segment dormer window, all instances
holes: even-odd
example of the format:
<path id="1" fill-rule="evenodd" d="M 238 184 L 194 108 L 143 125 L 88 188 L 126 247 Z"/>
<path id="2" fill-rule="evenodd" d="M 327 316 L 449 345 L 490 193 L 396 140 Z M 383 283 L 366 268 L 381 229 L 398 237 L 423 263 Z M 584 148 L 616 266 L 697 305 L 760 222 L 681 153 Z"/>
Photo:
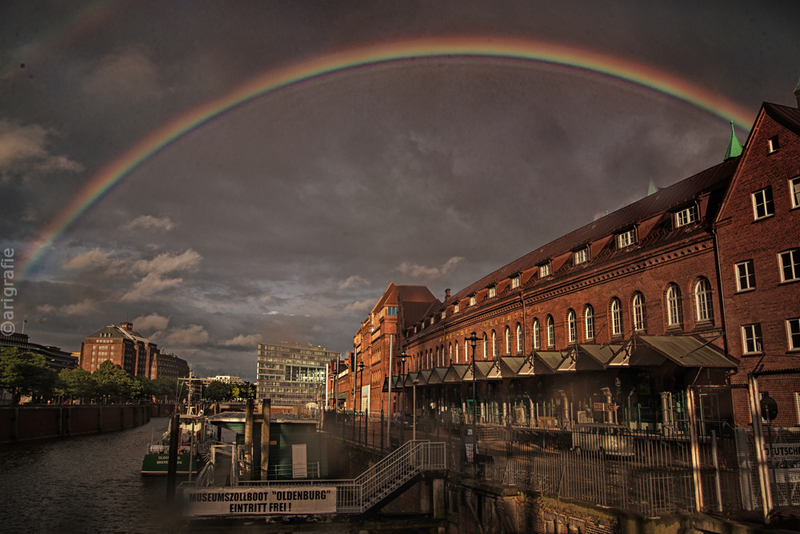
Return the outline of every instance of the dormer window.
<path id="1" fill-rule="evenodd" d="M 511 289 L 515 289 L 520 287 L 520 275 L 516 275 L 511 278 Z"/>
<path id="2" fill-rule="evenodd" d="M 675 226 L 676 228 L 684 226 L 692 223 L 697 220 L 697 209 L 695 205 L 693 205 L 675 213 Z"/>
<path id="3" fill-rule="evenodd" d="M 617 248 L 622 249 L 628 247 L 636 243 L 636 237 L 635 230 L 633 227 L 632 229 L 617 235 Z"/>
<path id="4" fill-rule="evenodd" d="M 472 294 L 474 295 L 470 295 L 469 300 L 469 306 L 474 306 L 476 303 L 476 295 Z"/>
<path id="5" fill-rule="evenodd" d="M 779 144 L 778 136 L 773 136 L 775 137 L 772 137 L 767 140 L 768 148 L 768 153 L 773 153 L 779 150 L 780 147 Z"/>
<path id="6" fill-rule="evenodd" d="M 443 321 L 446 317 L 446 310 L 443 310 L 441 313 L 441 318 Z"/>
<path id="7" fill-rule="evenodd" d="M 488 288 L 488 297 L 486 298 L 492 298 L 496 297 L 496 286 L 492 286 Z"/>
<path id="8" fill-rule="evenodd" d="M 588 246 L 574 252 L 574 264 L 576 265 L 584 263 L 588 261 Z"/>
<path id="9" fill-rule="evenodd" d="M 539 270 L 539 278 L 543 278 L 549 276 L 551 272 L 551 266 L 549 262 L 545 263 L 538 266 Z"/>
<path id="10" fill-rule="evenodd" d="M 454 305 L 454 313 L 458 313 L 460 309 L 460 303 L 456 302 Z"/>

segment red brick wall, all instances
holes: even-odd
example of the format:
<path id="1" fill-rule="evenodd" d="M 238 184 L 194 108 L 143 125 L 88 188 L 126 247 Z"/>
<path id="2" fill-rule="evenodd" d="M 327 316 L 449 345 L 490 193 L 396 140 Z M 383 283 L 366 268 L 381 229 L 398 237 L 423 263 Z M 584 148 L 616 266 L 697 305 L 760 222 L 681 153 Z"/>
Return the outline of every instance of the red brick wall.
<path id="1" fill-rule="evenodd" d="M 732 379 L 733 383 L 746 384 L 748 374 L 758 365 L 765 370 L 800 368 L 800 352 L 789 352 L 785 319 L 800 317 L 800 282 L 782 283 L 778 257 L 779 252 L 800 246 L 800 209 L 792 209 L 788 180 L 800 175 L 800 140 L 797 135 L 780 125 L 766 114 L 762 114 L 752 133 L 718 219 L 718 246 L 725 303 L 726 329 L 730 354 L 741 360 L 740 370 Z M 800 391 L 800 374 L 790 374 L 780 378 L 771 376 L 759 378 L 761 392 L 765 390 L 778 402 L 780 411 L 776 426 L 798 426 L 794 393 Z M 762 334 L 763 353 L 743 356 L 741 326 L 760 322 Z M 774 216 L 755 221 L 751 193 L 768 186 L 772 188 Z M 753 261 L 757 289 L 738 293 L 734 265 L 747 260 Z M 737 423 L 745 425 L 751 423 L 746 393 L 736 395 Z M 767 139 L 777 135 L 780 141 L 780 149 L 769 155 Z"/>

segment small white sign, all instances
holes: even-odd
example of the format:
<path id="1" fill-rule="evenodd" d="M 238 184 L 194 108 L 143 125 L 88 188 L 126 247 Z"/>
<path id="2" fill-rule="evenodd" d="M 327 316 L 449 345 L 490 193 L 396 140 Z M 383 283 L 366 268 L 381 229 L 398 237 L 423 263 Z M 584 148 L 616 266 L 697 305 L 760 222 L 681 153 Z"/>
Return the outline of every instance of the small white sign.
<path id="1" fill-rule="evenodd" d="M 318 514 L 331 514 L 336 512 L 336 487 L 301 487 L 261 488 L 253 487 L 188 489 L 184 491 L 184 515 L 193 517 L 202 516 L 239 516 L 288 514 L 295 515 Z"/>

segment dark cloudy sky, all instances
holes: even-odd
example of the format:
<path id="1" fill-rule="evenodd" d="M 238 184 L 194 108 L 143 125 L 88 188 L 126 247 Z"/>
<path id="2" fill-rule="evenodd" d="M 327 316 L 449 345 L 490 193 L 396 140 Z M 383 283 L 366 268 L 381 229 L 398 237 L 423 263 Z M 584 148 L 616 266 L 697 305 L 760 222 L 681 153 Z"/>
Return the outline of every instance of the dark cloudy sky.
<path id="1" fill-rule="evenodd" d="M 105 325 L 131 319 L 140 333 L 189 361 L 198 375 L 235 374 L 254 381 L 256 345 L 259 341 L 296 341 L 347 351 L 357 328 L 389 283 L 427 285 L 440 299 L 547 242 L 643 196 L 651 180 L 662 188 L 721 161 L 731 132 L 727 121 L 680 101 L 607 77 L 539 63 L 482 58 L 438 58 L 397 62 L 336 73 L 264 95 L 201 126 L 142 163 L 62 234 L 18 284 L 13 303 L 17 331 L 25 317 L 31 341 L 77 351 L 85 337 Z M 575 47 L 663 71 L 756 113 L 762 101 L 794 105 L 793 91 L 800 77 L 800 2 L 792 1 L 539 2 L 535 1 L 204 2 L 164 1 L 82 2 L 7 0 L 0 4 L 0 246 L 24 254 L 35 238 L 102 169 L 164 125 L 269 72 L 344 49 L 412 38 L 442 36 L 528 39 Z"/>

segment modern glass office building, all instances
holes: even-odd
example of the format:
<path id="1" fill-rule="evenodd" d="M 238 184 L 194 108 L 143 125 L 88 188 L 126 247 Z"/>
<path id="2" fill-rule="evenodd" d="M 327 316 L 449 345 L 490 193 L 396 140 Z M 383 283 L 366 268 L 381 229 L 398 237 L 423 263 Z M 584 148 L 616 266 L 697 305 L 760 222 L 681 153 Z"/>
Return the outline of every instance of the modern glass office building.
<path id="1" fill-rule="evenodd" d="M 325 390 L 326 365 L 332 360 L 338 360 L 340 353 L 328 350 L 324 347 L 285 342 L 259 343 L 257 373 L 259 399 L 270 398 L 273 406 L 295 406 L 317 401 L 324 402 Z"/>

